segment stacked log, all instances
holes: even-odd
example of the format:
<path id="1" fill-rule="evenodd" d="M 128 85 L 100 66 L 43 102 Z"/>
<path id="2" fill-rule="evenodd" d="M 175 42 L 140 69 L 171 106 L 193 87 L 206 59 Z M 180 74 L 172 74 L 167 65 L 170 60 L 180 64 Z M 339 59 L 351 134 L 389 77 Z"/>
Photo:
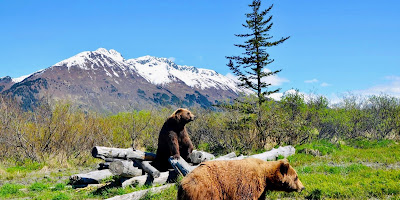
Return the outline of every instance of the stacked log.
<path id="1" fill-rule="evenodd" d="M 110 163 L 109 166 L 109 168 L 111 172 L 113 175 L 117 175 L 123 177 L 133 177 L 138 176 L 143 174 L 142 169 L 139 169 L 139 167 L 135 167 L 134 164 L 134 162 L 130 160 L 118 160 L 120 161 L 115 161 Z"/>
<path id="2" fill-rule="evenodd" d="M 98 170 L 87 173 L 81 174 L 77 174 L 70 176 L 70 183 L 74 185 L 78 185 L 79 184 L 83 185 L 87 184 L 96 184 L 101 182 L 101 180 L 108 178 L 113 176 L 113 175 L 109 169 L 104 169 L 102 170 Z"/>
<path id="3" fill-rule="evenodd" d="M 109 147 L 95 146 L 91 152 L 93 157 L 102 159 L 106 162 L 99 164 L 98 170 L 87 173 L 81 174 L 77 174 L 70 176 L 70 183 L 74 185 L 96 184 L 101 182 L 103 180 L 114 176 L 118 176 L 124 178 L 130 178 L 134 177 L 141 176 L 145 173 L 152 177 L 152 179 L 160 177 L 160 172 L 152 166 L 151 167 L 150 161 L 152 161 L 156 158 L 154 153 L 145 152 L 131 148 L 113 148 Z"/>
<path id="4" fill-rule="evenodd" d="M 147 152 L 144 152 L 130 148 L 123 149 L 121 148 L 116 148 L 96 146 L 92 150 L 92 157 L 103 159 L 105 161 L 99 164 L 99 169 L 88 173 L 78 174 L 70 176 L 70 183 L 76 186 L 82 186 L 101 183 L 105 179 L 115 176 L 119 176 L 119 182 L 117 185 L 124 187 L 132 185 L 146 185 L 163 184 L 176 182 L 177 177 L 180 175 L 184 176 L 189 173 L 198 166 L 201 162 L 219 160 L 234 160 L 243 159 L 247 157 L 252 157 L 264 160 L 276 160 L 281 155 L 285 157 L 295 154 L 295 148 L 291 146 L 280 147 L 264 153 L 249 156 L 237 155 L 233 152 L 226 155 L 215 158 L 215 156 L 206 152 L 194 150 L 192 154 L 188 156 L 192 162 L 191 164 L 187 163 L 183 158 L 176 159 L 170 158 L 169 161 L 174 168 L 166 172 L 160 172 L 150 164 L 155 158 L 155 154 Z M 129 194 L 125 197 L 128 198 Z"/>
<path id="5" fill-rule="evenodd" d="M 135 160 L 145 160 L 152 161 L 154 160 L 156 155 L 154 153 L 144 152 L 130 148 L 125 149 L 119 148 L 104 147 L 100 146 L 95 146 L 92 150 L 92 156 L 96 158 L 102 158 L 100 159 L 106 160 L 107 158 L 112 159 L 123 159 L 128 160 L 126 159 Z"/>

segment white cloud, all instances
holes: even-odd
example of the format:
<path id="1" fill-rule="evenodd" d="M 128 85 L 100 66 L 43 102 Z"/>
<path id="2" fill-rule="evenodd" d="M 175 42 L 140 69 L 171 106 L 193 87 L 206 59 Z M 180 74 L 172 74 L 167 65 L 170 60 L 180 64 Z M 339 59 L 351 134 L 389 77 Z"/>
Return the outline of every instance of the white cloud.
<path id="1" fill-rule="evenodd" d="M 262 81 L 267 83 L 271 83 L 271 86 L 279 86 L 286 82 L 291 82 L 288 79 L 280 77 L 276 75 L 272 75 L 274 76 L 270 76 L 262 78 Z M 229 74 L 224 75 L 236 81 L 240 81 L 238 79 L 238 77 L 231 73 L 227 73 Z M 265 72 L 271 72 L 271 70 L 267 69 L 262 70 Z"/>
<path id="2" fill-rule="evenodd" d="M 291 82 L 288 79 L 280 77 L 277 75 L 273 75 L 271 76 L 270 76 L 262 78 L 262 81 L 268 83 L 269 83 L 273 86 L 279 86 L 286 82 Z M 265 72 L 270 72 L 272 71 L 266 68 L 262 71 Z"/>
<path id="3" fill-rule="evenodd" d="M 314 83 L 319 82 L 319 80 L 314 78 L 315 79 L 308 80 L 303 81 L 306 83 Z"/>
<path id="4" fill-rule="evenodd" d="M 283 95 L 283 93 L 274 93 L 267 96 L 269 98 L 275 99 L 273 100 L 280 101 L 282 99 Z"/>
<path id="5" fill-rule="evenodd" d="M 319 85 L 322 87 L 327 87 L 332 85 L 325 82 L 324 82 Z"/>
<path id="6" fill-rule="evenodd" d="M 274 93 L 268 96 L 268 97 L 273 99 L 277 101 L 279 101 L 285 96 L 291 94 L 298 94 L 302 96 L 303 96 L 304 100 L 307 102 L 311 100 L 315 95 L 313 94 L 309 94 L 298 91 L 294 89 L 289 89 L 291 90 L 288 90 L 282 93 Z"/>
<path id="7" fill-rule="evenodd" d="M 170 57 L 167 59 L 173 62 L 175 62 L 176 58 L 174 57 Z"/>
<path id="8" fill-rule="evenodd" d="M 353 91 L 357 94 L 366 95 L 364 96 L 374 95 L 378 95 L 385 94 L 397 97 L 400 97 L 400 76 L 388 76 L 384 78 L 389 81 L 388 83 L 384 84 L 377 85 L 366 89 L 365 90 L 361 90 Z"/>

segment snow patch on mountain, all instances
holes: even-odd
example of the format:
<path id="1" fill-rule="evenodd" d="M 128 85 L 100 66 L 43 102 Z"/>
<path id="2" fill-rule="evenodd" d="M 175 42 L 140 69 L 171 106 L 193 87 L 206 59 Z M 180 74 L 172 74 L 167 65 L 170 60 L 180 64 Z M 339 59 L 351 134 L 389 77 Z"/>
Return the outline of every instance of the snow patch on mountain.
<path id="1" fill-rule="evenodd" d="M 12 78 L 12 81 L 13 83 L 17 83 L 21 82 L 28 77 L 32 75 L 33 74 L 28 74 L 30 75 L 26 75 L 16 78 Z"/>
<path id="2" fill-rule="evenodd" d="M 85 70 L 89 70 L 94 69 L 94 65 L 102 67 L 108 76 L 112 77 L 114 76 L 119 77 L 120 75 L 114 69 L 120 68 L 124 75 L 135 72 L 150 82 L 157 85 L 163 85 L 180 81 L 191 87 L 202 89 L 213 88 L 227 90 L 231 90 L 237 93 L 245 92 L 246 93 L 251 93 L 251 91 L 238 87 L 236 82 L 230 78 L 220 74 L 213 70 L 198 68 L 191 66 L 183 66 L 175 64 L 171 59 L 154 57 L 149 55 L 133 59 L 125 60 L 120 53 L 112 49 L 108 50 L 103 48 L 100 48 L 95 51 L 86 51 L 78 54 L 72 57 L 55 64 L 54 66 L 65 66 L 69 69 L 74 66 L 78 67 Z"/>
<path id="3" fill-rule="evenodd" d="M 33 73 L 19 77 L 15 78 L 11 78 L 11 79 L 14 84 L 17 83 L 21 82 L 27 78 L 35 74 L 39 74 L 46 70 L 47 69 L 42 69 L 40 70 L 39 70 Z"/>
<path id="4" fill-rule="evenodd" d="M 82 52 L 74 56 L 57 63 L 53 66 L 67 66 L 69 70 L 71 66 L 77 66 L 81 68 L 86 70 L 93 69 L 93 64 L 104 64 L 104 62 L 109 62 L 106 64 L 112 64 L 112 63 L 108 61 L 111 60 L 117 63 L 122 64 L 123 64 L 125 60 L 120 53 L 112 49 L 108 50 L 104 48 L 100 48 L 95 51 L 88 51 Z"/>

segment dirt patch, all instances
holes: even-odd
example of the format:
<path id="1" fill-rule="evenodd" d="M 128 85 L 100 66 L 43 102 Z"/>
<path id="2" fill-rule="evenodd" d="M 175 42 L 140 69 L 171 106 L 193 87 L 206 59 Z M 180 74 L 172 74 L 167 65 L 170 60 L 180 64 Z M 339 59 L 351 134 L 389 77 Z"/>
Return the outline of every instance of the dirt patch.
<path id="1" fill-rule="evenodd" d="M 368 162 L 365 162 L 361 163 L 361 164 L 371 168 L 378 169 L 400 169 L 400 163 L 389 164 L 385 163 Z"/>

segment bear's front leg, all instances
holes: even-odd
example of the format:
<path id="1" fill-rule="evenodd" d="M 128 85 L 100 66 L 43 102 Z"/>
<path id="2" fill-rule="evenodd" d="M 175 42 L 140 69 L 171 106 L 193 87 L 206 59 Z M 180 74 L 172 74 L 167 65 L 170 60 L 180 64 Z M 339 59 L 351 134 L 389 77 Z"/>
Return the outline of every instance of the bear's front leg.
<path id="1" fill-rule="evenodd" d="M 170 151 L 171 154 L 169 155 L 172 155 L 175 160 L 176 158 L 176 160 L 180 158 L 179 146 L 177 134 L 175 132 L 171 131 L 169 133 L 169 138 L 168 143 Z"/>

